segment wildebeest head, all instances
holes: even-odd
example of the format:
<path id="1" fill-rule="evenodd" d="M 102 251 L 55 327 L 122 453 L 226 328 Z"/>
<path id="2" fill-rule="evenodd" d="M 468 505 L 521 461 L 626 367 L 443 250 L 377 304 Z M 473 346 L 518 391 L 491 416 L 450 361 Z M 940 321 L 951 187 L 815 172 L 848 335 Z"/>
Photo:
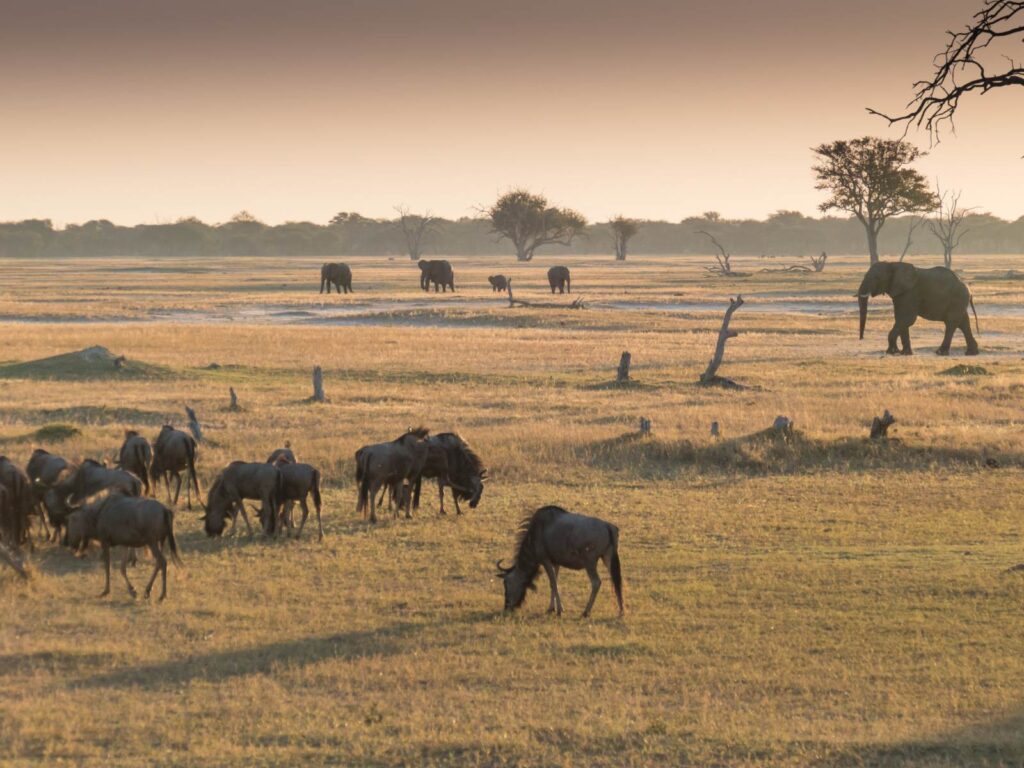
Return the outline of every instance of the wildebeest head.
<path id="1" fill-rule="evenodd" d="M 530 574 L 526 571 L 516 566 L 508 567 L 502 566 L 500 559 L 496 564 L 498 571 L 497 576 L 503 580 L 504 592 L 504 611 L 510 612 L 519 607 L 524 601 L 528 589 L 536 590 L 535 581 L 537 570 Z"/>
<path id="2" fill-rule="evenodd" d="M 226 526 L 226 521 L 230 511 L 228 502 L 220 491 L 221 478 L 217 479 L 208 494 L 208 503 L 203 506 L 205 511 L 202 517 L 206 534 L 210 537 L 221 536 Z"/>
<path id="3" fill-rule="evenodd" d="M 72 512 L 68 518 L 64 538 L 62 543 L 76 551 L 83 551 L 95 534 L 95 527 L 101 502 L 72 508 Z"/>

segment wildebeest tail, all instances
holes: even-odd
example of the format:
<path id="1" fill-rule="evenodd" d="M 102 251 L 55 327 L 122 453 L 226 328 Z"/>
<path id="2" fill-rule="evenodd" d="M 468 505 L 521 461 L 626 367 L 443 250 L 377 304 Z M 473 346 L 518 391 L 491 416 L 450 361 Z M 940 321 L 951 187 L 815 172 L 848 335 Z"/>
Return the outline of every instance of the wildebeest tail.
<path id="1" fill-rule="evenodd" d="M 192 440 L 187 440 L 187 449 L 188 467 L 189 477 L 194 486 L 198 500 L 202 505 L 202 494 L 195 467 L 196 459 L 196 443 Z"/>
<path id="2" fill-rule="evenodd" d="M 315 507 L 318 512 L 321 508 L 321 503 L 320 482 L 321 478 L 318 470 L 314 469 L 313 472 L 311 492 Z"/>
<path id="3" fill-rule="evenodd" d="M 609 568 L 617 598 L 621 605 L 623 584 L 622 580 L 621 565 L 618 553 L 618 530 L 613 526 L 609 525 L 609 533 L 611 538 L 612 548 L 612 553 Z"/>
<path id="4" fill-rule="evenodd" d="M 179 556 L 173 529 L 174 527 L 174 514 L 172 510 L 165 506 L 163 511 L 165 524 L 167 529 L 167 546 L 172 558 L 178 567 L 183 567 L 183 564 Z"/>
<path id="5" fill-rule="evenodd" d="M 150 482 L 150 478 L 149 471 L 151 460 L 147 460 L 147 452 L 144 446 L 140 441 L 133 444 L 134 455 L 134 466 L 141 467 L 141 471 L 146 477 L 140 478 L 148 488 Z"/>

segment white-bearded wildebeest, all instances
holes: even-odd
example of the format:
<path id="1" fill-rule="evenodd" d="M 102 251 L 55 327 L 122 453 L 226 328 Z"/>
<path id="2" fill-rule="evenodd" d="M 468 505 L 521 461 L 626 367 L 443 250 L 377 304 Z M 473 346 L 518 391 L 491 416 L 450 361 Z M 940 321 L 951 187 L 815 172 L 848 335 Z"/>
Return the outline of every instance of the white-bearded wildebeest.
<path id="1" fill-rule="evenodd" d="M 155 499 L 132 497 L 114 493 L 99 501 L 76 509 L 69 518 L 66 543 L 76 549 L 82 549 L 91 539 L 101 544 L 105 566 L 105 587 L 100 597 L 110 593 L 110 580 L 111 546 L 123 546 L 129 549 L 120 567 L 129 593 L 134 599 L 137 593 L 127 576 L 127 566 L 136 547 L 148 547 L 155 561 L 154 570 L 143 595 L 148 598 L 158 573 L 162 574 L 162 587 L 159 600 L 165 599 L 167 583 L 167 560 L 162 551 L 165 542 L 174 561 L 180 566 L 173 529 L 173 511 Z"/>
<path id="2" fill-rule="evenodd" d="M 414 485 L 426 461 L 428 450 L 426 439 L 430 430 L 420 427 L 408 431 L 394 441 L 364 446 L 356 452 L 356 478 L 359 490 L 356 512 L 369 513 L 370 522 L 376 523 L 376 497 L 379 490 L 386 487 L 401 488 L 403 484 Z M 401 498 L 404 503 L 407 518 L 411 518 L 411 493 L 402 492 Z"/>
<path id="3" fill-rule="evenodd" d="M 202 503 L 200 487 L 195 468 L 196 454 L 196 443 L 193 437 L 166 424 L 161 430 L 153 446 L 153 457 L 150 473 L 155 485 L 159 477 L 163 477 L 167 490 L 169 502 L 177 506 L 182 483 L 181 473 L 186 472 L 186 489 L 188 508 L 191 509 L 191 487 L 195 488 L 198 501 Z M 176 489 L 172 501 L 170 490 L 170 479 L 172 475 L 176 480 Z"/>
<path id="4" fill-rule="evenodd" d="M 232 533 L 237 514 L 241 512 L 251 535 L 252 531 L 245 513 L 243 500 L 261 501 L 260 517 L 265 535 L 275 534 L 277 515 L 284 495 L 283 478 L 279 467 L 270 464 L 235 461 L 222 471 L 210 488 L 203 518 L 205 531 L 210 536 L 222 536 L 228 515 L 232 517 Z"/>
<path id="5" fill-rule="evenodd" d="M 498 576 L 504 580 L 505 610 L 510 612 L 521 605 L 528 589 L 535 589 L 534 582 L 542 566 L 549 578 L 551 593 L 549 612 L 562 613 L 562 605 L 557 587 L 557 577 L 560 566 L 574 570 L 585 569 L 590 578 L 592 589 L 583 617 L 589 616 L 601 583 L 597 570 L 597 561 L 603 560 L 611 575 L 621 617 L 624 611 L 622 592 L 621 566 L 618 555 L 618 527 L 599 519 L 571 513 L 557 506 L 544 506 L 523 521 L 520 529 L 514 566 L 504 567 L 497 561 Z"/>
<path id="6" fill-rule="evenodd" d="M 29 530 L 30 518 L 34 508 L 34 497 L 28 476 L 24 472 L 5 456 L 0 456 L 0 485 L 6 490 L 6 502 L 0 512 L 0 537 L 10 548 L 16 549 L 26 542 L 32 550 L 32 543 Z"/>
<path id="7" fill-rule="evenodd" d="M 116 466 L 130 472 L 138 477 L 142 481 L 145 495 L 151 495 L 150 476 L 150 469 L 153 458 L 153 451 L 150 442 L 135 430 L 126 430 L 125 439 L 120 449 Z"/>
<path id="8" fill-rule="evenodd" d="M 324 535 L 321 517 L 320 472 L 310 464 L 299 463 L 280 462 L 276 465 L 281 474 L 283 485 L 282 495 L 278 500 L 283 504 L 281 522 L 291 529 L 291 512 L 294 502 L 299 502 L 303 514 L 296 535 L 299 538 L 309 515 L 307 496 L 312 496 L 319 530 L 319 540 L 323 541 Z"/>
<path id="9" fill-rule="evenodd" d="M 50 523 L 58 533 L 77 506 L 89 498 L 103 492 L 117 492 L 127 496 L 139 497 L 142 492 L 142 483 L 136 476 L 125 470 L 106 467 L 91 459 L 86 459 L 77 467 L 72 465 L 66 468 L 57 482 L 43 491 L 43 504 L 46 508 Z"/>
<path id="10" fill-rule="evenodd" d="M 48 539 L 50 534 L 44 509 L 43 500 L 44 493 L 55 485 L 68 474 L 70 465 L 64 458 L 55 455 L 41 448 L 37 448 L 32 453 L 26 467 L 26 472 L 32 488 L 33 506 L 42 521 L 44 530 Z"/>
<path id="11" fill-rule="evenodd" d="M 428 438 L 428 453 L 426 462 L 415 484 L 413 506 L 418 509 L 420 500 L 421 483 L 423 478 L 437 478 L 440 501 L 440 514 L 445 514 L 444 505 L 444 487 L 451 487 L 457 514 L 461 514 L 459 500 L 468 500 L 470 509 L 476 508 L 483 492 L 483 482 L 486 476 L 486 471 L 480 458 L 457 433 L 441 433 Z"/>

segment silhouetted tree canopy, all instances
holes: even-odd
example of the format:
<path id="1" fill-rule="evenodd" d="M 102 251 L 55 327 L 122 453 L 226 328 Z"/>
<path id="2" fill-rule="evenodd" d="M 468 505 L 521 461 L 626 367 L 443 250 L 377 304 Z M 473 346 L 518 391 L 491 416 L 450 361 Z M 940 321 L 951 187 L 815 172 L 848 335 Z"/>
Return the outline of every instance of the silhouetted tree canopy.
<path id="1" fill-rule="evenodd" d="M 515 189 L 501 196 L 487 211 L 493 232 L 512 241 L 519 261 L 531 261 L 537 248 L 551 244 L 571 246 L 574 238 L 588 225 L 586 219 L 573 209 L 552 207 L 544 196 L 531 193 L 524 189 Z"/>
<path id="2" fill-rule="evenodd" d="M 609 221 L 609 227 L 612 233 L 615 251 L 615 259 L 622 262 L 626 259 L 628 244 L 631 239 L 639 232 L 640 225 L 637 220 L 624 217 L 619 215 Z"/>
<path id="3" fill-rule="evenodd" d="M 837 141 L 821 145 L 813 150 L 820 160 L 813 167 L 817 177 L 816 189 L 829 191 L 832 195 L 818 207 L 822 212 L 841 210 L 851 214 L 865 227 L 871 264 L 879 261 L 878 234 L 888 219 L 901 214 L 933 210 L 938 202 L 921 174 L 909 166 L 922 155 L 917 148 L 905 141 L 864 137 L 858 139 Z"/>

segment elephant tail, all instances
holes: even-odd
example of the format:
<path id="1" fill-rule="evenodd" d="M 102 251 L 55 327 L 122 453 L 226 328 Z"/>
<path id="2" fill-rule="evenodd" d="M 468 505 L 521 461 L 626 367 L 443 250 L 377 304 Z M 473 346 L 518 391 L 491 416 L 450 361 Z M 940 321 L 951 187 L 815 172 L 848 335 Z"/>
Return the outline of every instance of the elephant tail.
<path id="1" fill-rule="evenodd" d="M 976 333 L 980 334 L 980 327 L 978 321 L 976 310 L 974 306 L 973 300 L 973 296 L 969 296 L 969 303 L 971 308 L 974 315 L 976 329 Z"/>

